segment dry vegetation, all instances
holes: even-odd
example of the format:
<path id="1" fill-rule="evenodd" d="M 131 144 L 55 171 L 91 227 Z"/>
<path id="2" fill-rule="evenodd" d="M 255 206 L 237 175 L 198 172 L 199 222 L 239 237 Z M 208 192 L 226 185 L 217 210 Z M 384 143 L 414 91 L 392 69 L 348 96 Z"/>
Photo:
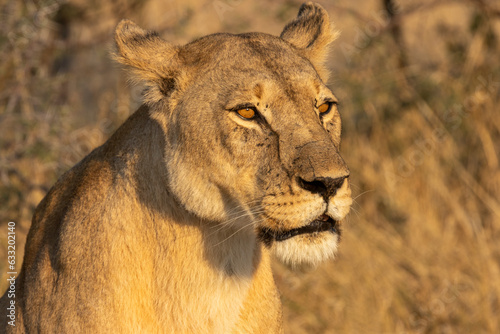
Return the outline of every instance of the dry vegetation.
<path id="1" fill-rule="evenodd" d="M 500 56 L 499 35 L 500 5 L 494 0 L 406 1 L 401 7 L 389 0 L 344 1 L 321 1 L 343 32 L 331 57 L 331 67 L 334 71 L 331 86 L 341 99 L 344 124 L 343 154 L 350 166 L 356 201 L 345 227 L 341 254 L 337 261 L 325 264 L 311 272 L 292 272 L 276 263 L 276 279 L 282 292 L 288 333 L 500 333 L 500 161 Z M 0 287 L 5 288 L 6 224 L 9 220 L 17 221 L 18 261 L 22 260 L 22 248 L 34 208 L 58 177 L 108 137 L 140 103 L 141 89 L 127 86 L 125 78 L 108 57 L 113 27 L 120 18 L 128 17 L 147 27 L 159 30 L 165 38 L 181 44 L 204 34 L 220 31 L 241 32 L 255 30 L 278 34 L 284 23 L 295 16 L 300 0 L 239 0 L 75 1 L 8 1 L 0 4 L 0 230 Z"/>

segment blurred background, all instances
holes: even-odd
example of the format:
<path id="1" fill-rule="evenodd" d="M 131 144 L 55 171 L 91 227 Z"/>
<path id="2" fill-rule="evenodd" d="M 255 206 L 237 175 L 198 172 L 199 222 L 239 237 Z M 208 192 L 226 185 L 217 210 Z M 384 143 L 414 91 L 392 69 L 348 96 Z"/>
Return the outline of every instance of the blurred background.
<path id="1" fill-rule="evenodd" d="M 345 224 L 340 256 L 313 271 L 293 272 L 275 262 L 275 278 L 282 294 L 287 333 L 500 333 L 500 107 L 500 3 L 495 0 L 356 0 L 320 1 L 342 34 L 333 47 L 329 63 L 332 73 L 329 85 L 340 99 L 343 122 L 342 154 L 350 167 L 355 203 Z M 290 0 L 132 0 L 10 1 L 0 0 L 0 266 L 2 294 L 6 287 L 7 222 L 16 221 L 18 270 L 22 261 L 24 242 L 35 207 L 60 175 L 105 141 L 141 103 L 142 88 L 129 85 L 125 74 L 110 59 L 113 29 L 121 18 L 130 18 L 145 28 L 157 30 L 166 40 L 181 44 L 210 33 L 259 31 L 279 35 L 284 25 L 295 17 L 302 1 Z"/>

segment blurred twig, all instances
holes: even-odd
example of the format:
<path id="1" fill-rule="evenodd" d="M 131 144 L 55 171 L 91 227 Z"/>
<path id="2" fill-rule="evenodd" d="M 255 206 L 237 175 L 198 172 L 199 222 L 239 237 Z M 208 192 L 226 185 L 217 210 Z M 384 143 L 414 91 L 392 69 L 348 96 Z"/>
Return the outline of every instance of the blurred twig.
<path id="1" fill-rule="evenodd" d="M 28 191 L 32 191 L 33 190 L 38 189 L 46 193 L 46 192 L 50 191 L 48 187 L 41 184 L 36 184 L 31 182 L 23 175 L 16 169 L 12 168 L 6 168 L 0 172 L 1 173 L 0 180 L 5 184 L 11 183 L 10 182 L 10 178 L 15 177 L 19 180 L 19 181 Z"/>
<path id="2" fill-rule="evenodd" d="M 382 0 L 385 11 L 389 19 L 390 24 L 390 28 L 389 30 L 396 45 L 398 49 L 398 65 L 399 69 L 405 69 L 408 65 L 408 61 L 405 44 L 402 35 L 401 20 L 401 16 L 399 12 L 396 4 L 394 0 Z"/>
<path id="3" fill-rule="evenodd" d="M 500 18 L 500 9 L 494 7 L 486 1 L 484 0 L 467 0 L 471 3 L 472 3 L 478 7 L 484 12 L 493 17 L 496 17 Z"/>
<path id="4" fill-rule="evenodd" d="M 456 3 L 460 0 L 437 0 L 424 4 L 416 4 L 410 7 L 403 9 L 397 10 L 399 18 L 407 17 L 416 14 L 421 14 L 424 12 L 436 9 L 436 7 L 441 7 L 447 5 L 451 3 Z M 373 19 L 372 17 L 366 16 L 354 9 L 342 6 L 336 5 L 331 5 L 331 7 L 338 11 L 347 13 L 349 14 L 358 20 L 363 22 L 367 22 Z M 399 23 L 394 21 L 390 23 L 384 30 L 390 30 L 392 26 Z M 385 8 L 385 5 L 383 4 L 382 8 Z M 469 1 L 475 1 L 471 0 Z"/>

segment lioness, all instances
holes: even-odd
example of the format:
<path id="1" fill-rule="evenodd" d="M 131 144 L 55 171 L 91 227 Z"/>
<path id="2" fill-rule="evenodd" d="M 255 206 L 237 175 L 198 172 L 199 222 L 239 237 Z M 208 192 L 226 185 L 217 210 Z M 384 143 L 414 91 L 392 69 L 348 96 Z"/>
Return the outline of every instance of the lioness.
<path id="1" fill-rule="evenodd" d="M 117 60 L 131 69 L 136 78 L 148 85 L 143 104 L 108 140 L 61 177 L 36 209 L 28 236 L 23 266 L 16 283 L 16 327 L 7 324 L 9 317 L 1 316 L 1 328 L 18 333 L 282 333 L 281 303 L 271 272 L 270 253 L 290 265 L 315 264 L 334 256 L 340 234 L 340 222 L 348 213 L 351 203 L 348 168 L 339 153 L 341 125 L 336 96 L 325 86 L 328 74 L 323 64 L 330 44 L 336 37 L 325 10 L 317 4 L 307 3 L 301 7 L 297 18 L 286 26 L 279 37 L 258 33 L 209 35 L 183 46 L 175 46 L 161 39 L 156 33 L 143 30 L 130 21 L 124 20 L 116 27 Z M 4 294 L 0 307 L 4 313 L 11 300 Z"/>

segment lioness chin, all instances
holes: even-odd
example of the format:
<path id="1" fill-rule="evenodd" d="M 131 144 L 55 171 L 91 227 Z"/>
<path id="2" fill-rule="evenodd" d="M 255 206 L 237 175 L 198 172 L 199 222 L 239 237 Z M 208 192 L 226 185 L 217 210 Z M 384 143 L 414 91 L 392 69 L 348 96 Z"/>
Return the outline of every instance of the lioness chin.
<path id="1" fill-rule="evenodd" d="M 96 149 L 61 177 L 36 209 L 28 236 L 23 266 L 16 283 L 16 327 L 10 326 L 5 316 L 1 318 L 1 330 L 13 333 L 282 333 L 281 305 L 271 271 L 270 253 L 291 265 L 316 264 L 334 256 L 340 236 L 340 223 L 349 211 L 351 201 L 347 167 L 339 153 L 341 122 L 335 95 L 325 85 L 328 74 L 324 64 L 329 45 L 336 37 L 325 10 L 317 4 L 307 3 L 301 7 L 297 18 L 286 26 L 279 37 L 258 33 L 209 35 L 183 46 L 175 46 L 161 39 L 156 33 L 143 30 L 130 21 L 124 20 L 116 27 L 117 60 L 128 67 L 136 78 L 147 85 L 143 106 L 132 115 L 106 143 Z M 3 311 L 10 304 L 5 294 L 0 302 Z"/>

